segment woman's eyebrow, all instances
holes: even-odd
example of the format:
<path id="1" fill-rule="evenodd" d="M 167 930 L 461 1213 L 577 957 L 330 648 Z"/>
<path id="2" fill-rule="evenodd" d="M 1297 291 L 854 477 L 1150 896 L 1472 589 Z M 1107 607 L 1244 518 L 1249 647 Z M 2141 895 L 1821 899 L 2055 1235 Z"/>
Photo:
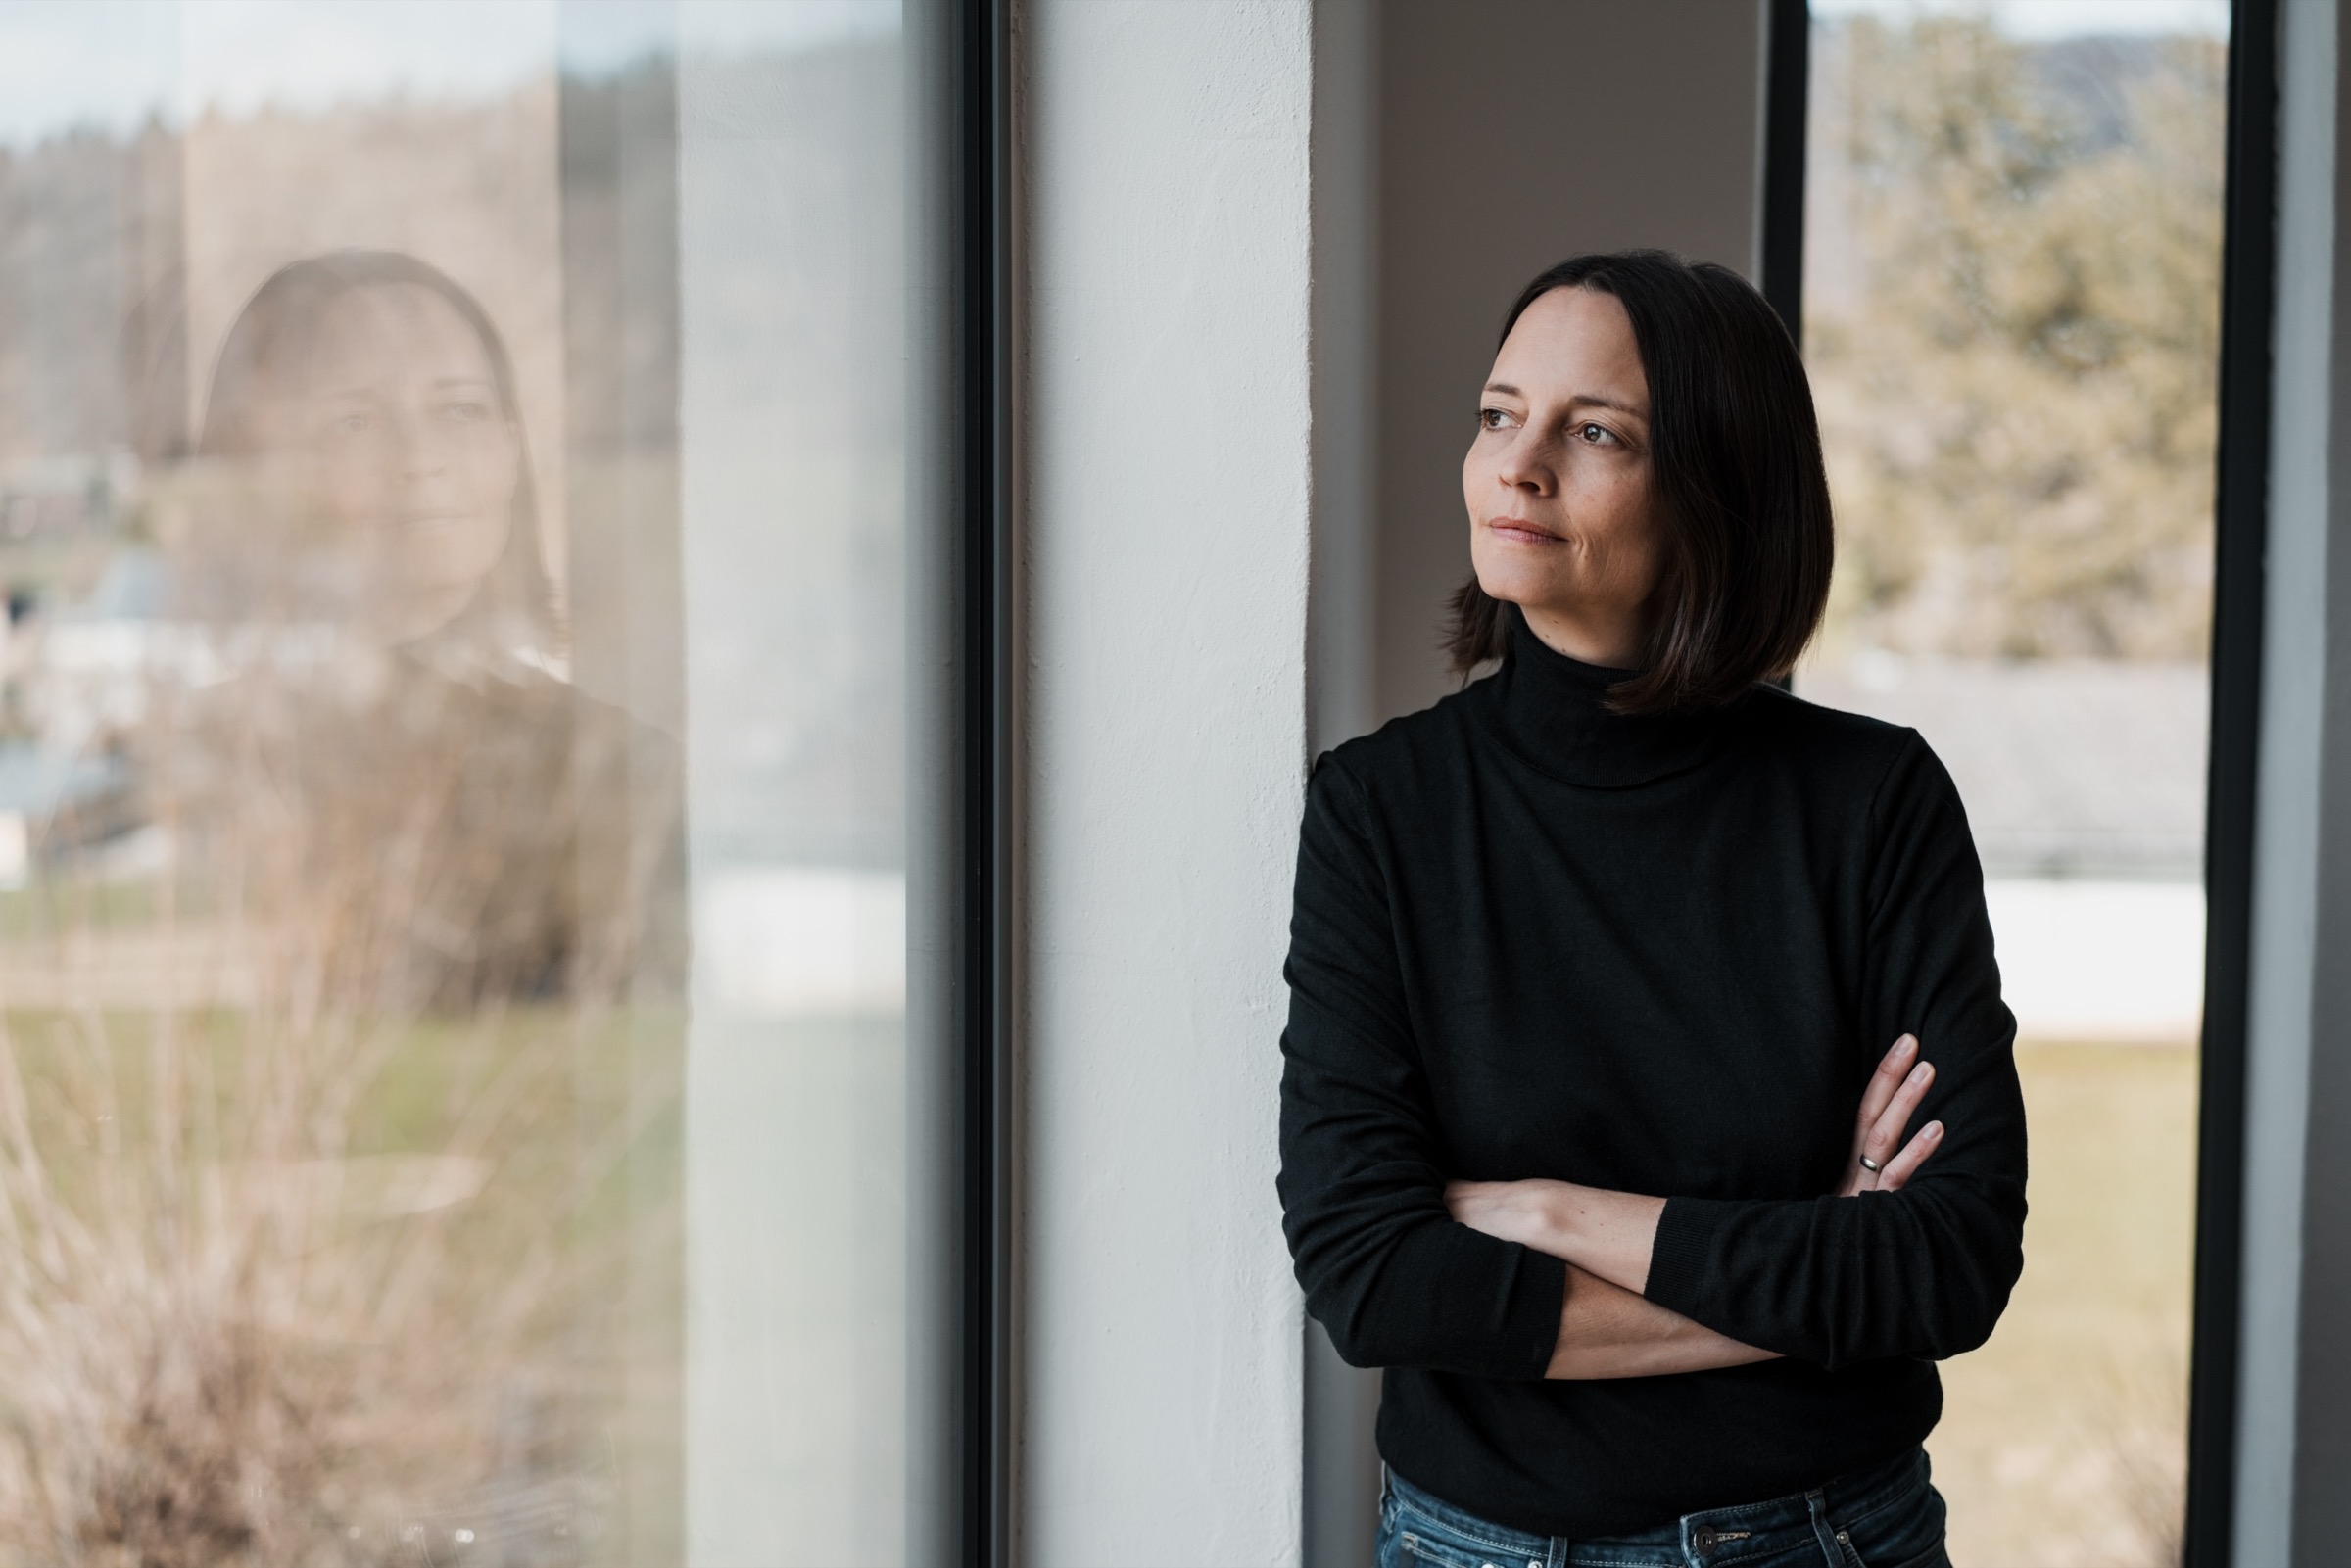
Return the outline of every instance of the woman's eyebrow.
<path id="1" fill-rule="evenodd" d="M 1565 400 L 1571 404 L 1591 404 L 1619 411 L 1640 419 L 1647 419 L 1647 410 L 1641 406 L 1596 393 L 1577 393 Z M 1483 392 L 1523 399 L 1524 393 L 1515 385 L 1495 381 L 1486 384 Z"/>

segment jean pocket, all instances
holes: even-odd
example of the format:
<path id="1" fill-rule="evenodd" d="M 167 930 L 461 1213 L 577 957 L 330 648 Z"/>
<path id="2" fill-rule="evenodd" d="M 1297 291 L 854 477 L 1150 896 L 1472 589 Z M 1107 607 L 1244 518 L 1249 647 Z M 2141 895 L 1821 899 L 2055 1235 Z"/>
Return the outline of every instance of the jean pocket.
<path id="1" fill-rule="evenodd" d="M 1492 1554 L 1465 1550 L 1456 1544 L 1405 1526 L 1398 1531 L 1396 1568 L 1515 1568 L 1515 1559 L 1499 1559 Z"/>
<path id="2" fill-rule="evenodd" d="M 1942 1497 L 1922 1475 L 1915 1487 L 1904 1489 L 1838 1532 L 1851 1568 L 1949 1568 L 1945 1547 L 1945 1508 Z"/>
<path id="3" fill-rule="evenodd" d="M 1408 1508 L 1400 1508 L 1383 1521 L 1379 1568 L 1540 1568 L 1541 1556 L 1529 1557 L 1523 1550 L 1503 1548 L 1433 1523 Z"/>

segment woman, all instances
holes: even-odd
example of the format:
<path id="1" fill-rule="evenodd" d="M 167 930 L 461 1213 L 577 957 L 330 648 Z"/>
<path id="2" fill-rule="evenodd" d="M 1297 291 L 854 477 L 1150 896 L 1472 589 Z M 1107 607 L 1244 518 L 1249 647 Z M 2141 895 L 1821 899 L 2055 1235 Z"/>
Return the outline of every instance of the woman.
<path id="1" fill-rule="evenodd" d="M 1451 655 L 1463 673 L 1498 661 L 1491 677 L 1320 759 L 1308 791 L 1292 932 L 1282 1111 L 1284 1222 L 1310 1308 L 1351 1363 L 1383 1367 L 1381 1564 L 1943 1565 L 1943 1513 L 1921 1447 L 1942 1403 L 1934 1361 L 1985 1342 L 2022 1266 L 2024 1117 L 1974 848 L 1950 780 L 1915 733 L 1809 706 L 1776 689 L 1820 621 L 1832 558 L 1829 505 L 1808 389 L 1793 346 L 1763 299 L 1727 269 L 1641 252 L 1576 258 L 1537 277 L 1510 311 L 1463 471 L 1475 578 L 1457 594 Z"/>
<path id="2" fill-rule="evenodd" d="M 333 939 L 318 961 L 343 1002 L 462 1012 L 493 998 L 602 993 L 680 970 L 674 745 L 570 687 L 541 544 L 529 454 L 509 356 L 487 313 L 461 286 L 428 263 L 395 252 L 349 251 L 294 261 L 272 274 L 239 314 L 222 347 L 199 447 L 218 490 L 181 553 L 183 609 L 243 629 L 275 625 L 274 653 L 213 707 L 215 738 L 237 762 L 217 772 L 234 796 L 215 824 L 291 807 L 293 832 L 265 821 L 227 843 L 241 885 L 275 887 L 306 928 Z"/>

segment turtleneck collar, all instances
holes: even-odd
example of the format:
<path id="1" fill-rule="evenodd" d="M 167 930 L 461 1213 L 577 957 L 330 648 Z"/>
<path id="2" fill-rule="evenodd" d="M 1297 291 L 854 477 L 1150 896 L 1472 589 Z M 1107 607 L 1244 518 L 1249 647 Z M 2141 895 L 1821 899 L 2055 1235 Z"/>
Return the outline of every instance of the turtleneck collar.
<path id="1" fill-rule="evenodd" d="M 1584 663 L 1555 651 L 1534 635 L 1514 606 L 1509 610 L 1510 648 L 1492 684 L 1488 709 L 1503 738 L 1531 763 L 1566 783 L 1589 787 L 1619 788 L 1642 784 L 1696 767 L 1712 752 L 1722 733 L 1721 715 L 1708 713 L 1632 716 L 1613 713 L 1605 704 L 1607 690 L 1637 673 Z"/>

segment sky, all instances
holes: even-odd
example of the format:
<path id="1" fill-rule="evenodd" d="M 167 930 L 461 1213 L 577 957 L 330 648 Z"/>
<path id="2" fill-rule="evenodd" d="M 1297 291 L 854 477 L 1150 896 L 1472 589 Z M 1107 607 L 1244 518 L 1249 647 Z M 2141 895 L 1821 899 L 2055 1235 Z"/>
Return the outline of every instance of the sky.
<path id="1" fill-rule="evenodd" d="M 608 71 L 674 40 L 691 53 L 728 53 L 750 48 L 785 50 L 896 29 L 900 0 L 9 0 L 0 6 L 0 145 L 24 147 L 76 125 L 124 132 L 156 114 L 176 124 L 209 108 L 241 115 L 270 104 L 296 109 L 402 94 L 426 100 L 494 97 L 550 69 L 558 58 L 587 75 Z"/>
<path id="2" fill-rule="evenodd" d="M 24 147 L 77 125 L 126 132 L 155 113 L 177 124 L 208 108 L 243 115 L 269 103 L 296 109 L 399 94 L 427 99 L 486 99 L 547 71 L 557 57 L 588 75 L 613 69 L 674 37 L 690 52 L 787 49 L 896 29 L 899 0 L 8 0 L 0 6 L 0 145 Z M 1812 0 L 1815 16 L 1908 15 L 1923 10 L 1981 10 L 2016 36 L 2042 39 L 2086 33 L 2228 32 L 2229 0 Z"/>
<path id="3" fill-rule="evenodd" d="M 1956 12 L 1990 15 L 2002 31 L 2016 37 L 2038 41 L 2091 34 L 2144 34 L 2188 33 L 2225 38 L 2229 30 L 2229 0 L 1810 0 L 1815 18 L 1865 14 L 1895 19 L 1925 12 Z"/>

